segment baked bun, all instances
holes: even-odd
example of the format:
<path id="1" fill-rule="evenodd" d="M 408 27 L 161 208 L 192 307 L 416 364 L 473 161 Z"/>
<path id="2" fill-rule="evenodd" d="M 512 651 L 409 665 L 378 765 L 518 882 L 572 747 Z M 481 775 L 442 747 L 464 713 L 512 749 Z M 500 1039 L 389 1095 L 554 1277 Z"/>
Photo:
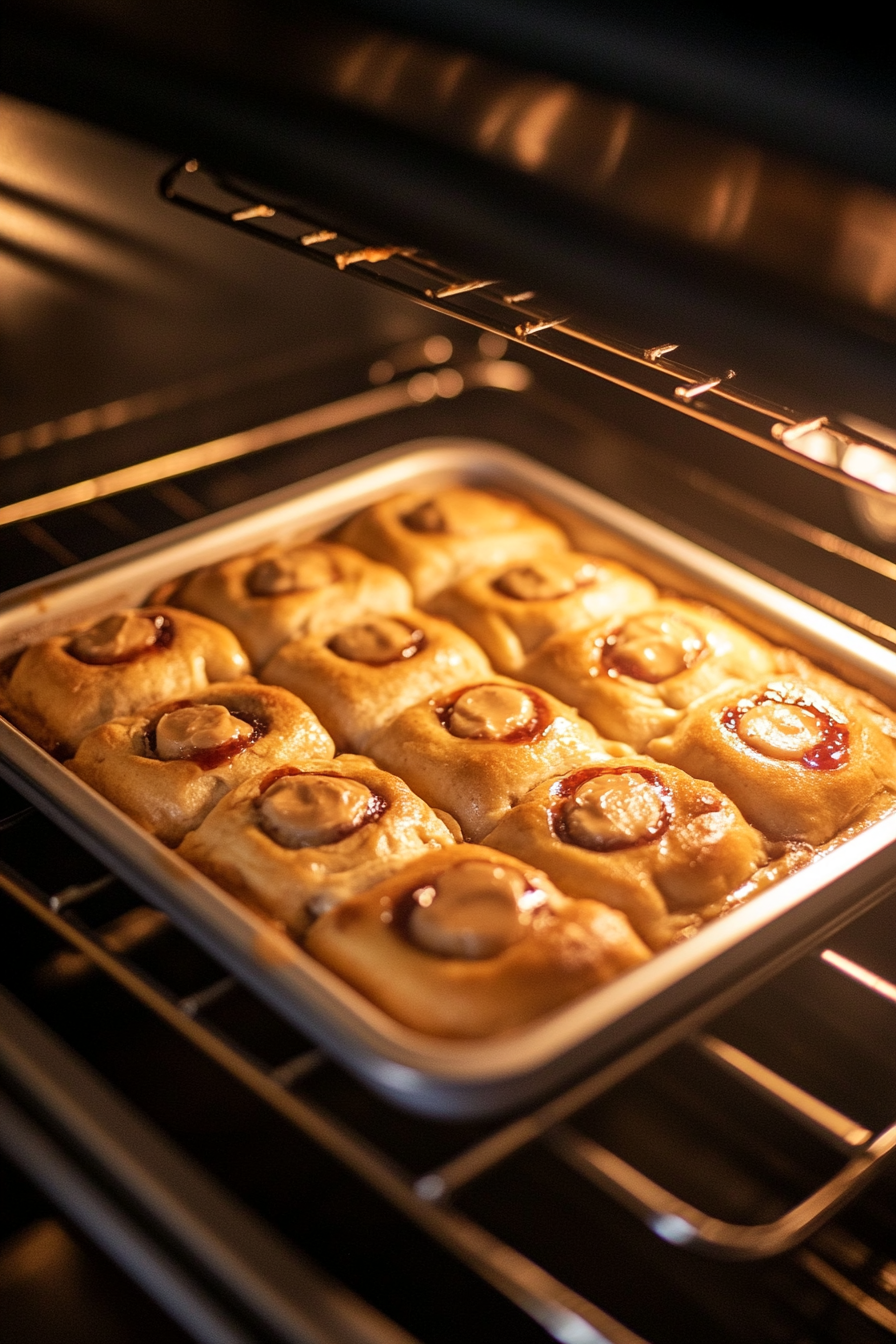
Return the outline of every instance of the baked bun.
<path id="1" fill-rule="evenodd" d="M 655 603 L 659 593 L 650 581 L 617 561 L 577 552 L 544 553 L 522 562 L 479 570 L 434 598 L 429 608 L 451 620 L 479 642 L 498 671 L 510 675 L 518 672 L 527 657 L 554 635 L 588 626 L 603 618 L 619 619 Z"/>
<path id="2" fill-rule="evenodd" d="M 395 718 L 402 710 L 426 697 L 491 674 L 490 664 L 480 648 L 465 634 L 444 620 L 414 610 L 397 615 L 368 614 L 327 634 L 310 634 L 283 647 L 262 670 L 261 680 L 285 686 L 307 701 L 332 735 L 339 749 L 365 751 L 372 734 Z"/>
<path id="3" fill-rule="evenodd" d="M 768 858 L 766 841 L 744 819 L 733 803 L 712 785 L 642 756 L 633 756 L 602 766 L 589 766 L 537 787 L 504 817 L 486 838 L 487 844 L 543 869 L 567 895 L 582 898 L 593 896 L 625 914 L 644 942 L 655 951 L 694 931 L 701 923 L 726 909 L 732 894 L 750 879 Z"/>
<path id="4" fill-rule="evenodd" d="M 485 566 L 501 566 L 523 561 L 544 550 L 554 553 L 568 549 L 568 540 L 558 526 L 541 516 L 519 499 L 465 487 L 446 488 L 433 496 L 423 492 L 403 492 L 374 504 L 348 521 L 337 534 L 340 541 L 400 570 L 410 580 L 418 604 L 426 604 L 437 592 Z"/>
<path id="5" fill-rule="evenodd" d="M 179 585 L 173 598 L 175 604 L 225 623 L 238 637 L 258 669 L 285 643 L 300 636 L 331 631 L 368 611 L 395 613 L 409 609 L 413 600 L 408 581 L 394 569 L 377 563 L 350 547 L 319 541 L 284 546 L 270 544 L 254 552 L 193 572 Z"/>
<path id="6" fill-rule="evenodd" d="M 97 728 L 85 737 L 68 767 L 168 846 L 175 846 L 198 825 L 224 795 L 246 778 L 299 759 L 332 757 L 335 744 L 305 704 L 283 688 L 261 686 L 252 679 L 216 684 L 190 697 L 156 705 L 136 715 L 118 718 Z"/>
<path id="7" fill-rule="evenodd" d="M 632 743 L 636 750 L 644 750 L 649 739 L 670 731 L 693 702 L 728 683 L 755 680 L 778 672 L 777 649 L 712 608 L 700 603 L 667 598 L 623 620 L 612 616 L 584 630 L 558 635 L 528 659 L 522 675 L 574 705 L 603 735 Z"/>
<path id="8" fill-rule="evenodd" d="M 873 807 L 882 794 L 896 794 L 896 745 L 882 732 L 869 711 L 859 703 L 823 693 L 796 678 L 777 678 L 722 692 L 699 703 L 668 736 L 656 738 L 647 745 L 651 755 L 716 784 L 734 801 L 748 821 L 772 839 L 822 845 Z"/>
<path id="9" fill-rule="evenodd" d="M 13 669 L 3 690 L 3 711 L 41 746 L 65 756 L 71 755 L 85 735 L 109 719 L 127 715 L 160 700 L 202 692 L 211 682 L 227 681 L 247 675 L 249 660 L 232 632 L 213 620 L 161 605 L 143 609 L 127 609 L 26 648 Z"/>
<path id="10" fill-rule="evenodd" d="M 302 934 L 314 916 L 385 879 L 424 852 L 453 846 L 454 842 L 446 826 L 400 779 L 377 768 L 370 759 L 346 754 L 336 759 L 303 760 L 300 766 L 286 765 L 243 782 L 223 798 L 181 845 L 179 853 L 237 897 L 284 924 L 292 935 Z"/>
<path id="11" fill-rule="evenodd" d="M 490 832 L 504 814 L 541 781 L 581 765 L 608 761 L 619 744 L 606 744 L 577 713 L 548 694 L 507 678 L 495 676 L 411 706 L 370 740 L 369 751 L 381 765 L 400 774 L 421 798 L 456 817 L 467 840 L 477 841 Z"/>
<path id="12" fill-rule="evenodd" d="M 463 844 L 420 859 L 372 889 L 330 910 L 312 925 L 304 941 L 308 951 L 398 1021 L 421 1032 L 443 1037 L 476 1038 L 519 1027 L 646 961 L 650 954 L 623 915 L 594 900 L 572 900 L 563 896 L 543 873 L 492 849 Z"/>

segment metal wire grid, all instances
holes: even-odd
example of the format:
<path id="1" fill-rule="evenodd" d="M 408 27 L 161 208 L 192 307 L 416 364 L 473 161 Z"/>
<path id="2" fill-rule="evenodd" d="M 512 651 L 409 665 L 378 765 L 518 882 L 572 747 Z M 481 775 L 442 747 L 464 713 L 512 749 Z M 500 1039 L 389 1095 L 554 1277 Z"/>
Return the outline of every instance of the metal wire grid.
<path id="1" fill-rule="evenodd" d="M 680 345 L 667 339 L 640 348 L 586 328 L 567 315 L 549 309 L 532 290 L 513 291 L 499 280 L 470 276 L 425 255 L 413 246 L 372 244 L 348 236 L 326 222 L 303 213 L 304 207 L 212 170 L 192 158 L 175 165 L 161 180 L 160 190 L 169 201 L 344 272 L 351 271 L 429 307 L 535 349 L 726 432 L 848 486 L 874 496 L 893 497 L 896 446 L 855 430 L 816 410 L 807 413 L 776 405 L 741 388 L 733 368 L 704 372 L 670 359 Z"/>
<path id="2" fill-rule="evenodd" d="M 527 1114 L 496 1127 L 426 1171 L 412 1172 L 360 1131 L 302 1092 L 303 1084 L 328 1061 L 322 1053 L 291 1031 L 292 1045 L 275 1064 L 262 1062 L 251 1048 L 208 1019 L 209 1010 L 240 989 L 232 977 L 211 966 L 204 982 L 186 995 L 136 964 L 132 955 L 169 926 L 166 916 L 133 898 L 125 911 L 93 927 L 81 915 L 90 902 L 118 881 L 112 872 L 47 894 L 11 868 L 0 869 L 0 887 L 64 940 L 69 950 L 58 954 L 47 973 L 64 978 L 99 969 L 233 1076 L 270 1107 L 541 1324 L 558 1341 L 637 1344 L 637 1336 L 531 1260 L 457 1209 L 452 1197 L 530 1143 L 544 1144 L 568 1167 L 620 1201 L 665 1241 L 735 1258 L 754 1258 L 781 1253 L 801 1241 L 875 1174 L 896 1143 L 896 1124 L 873 1132 L 722 1039 L 702 1032 L 688 1043 L 705 1061 L 789 1116 L 846 1160 L 830 1179 L 773 1222 L 756 1225 L 729 1223 L 692 1207 L 591 1137 L 579 1126 L 583 1110 L 644 1062 L 636 1052 Z M 821 954 L 828 966 L 896 1009 L 896 987 L 862 966 L 829 949 Z M 27 807 L 0 822 L 0 832 L 14 834 L 35 812 Z"/>

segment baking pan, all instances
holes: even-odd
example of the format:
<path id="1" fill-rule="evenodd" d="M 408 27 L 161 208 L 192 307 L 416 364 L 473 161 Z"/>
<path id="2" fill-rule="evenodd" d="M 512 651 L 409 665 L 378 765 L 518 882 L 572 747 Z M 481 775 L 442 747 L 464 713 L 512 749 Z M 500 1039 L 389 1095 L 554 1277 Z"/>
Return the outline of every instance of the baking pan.
<path id="1" fill-rule="evenodd" d="M 395 1022 L 289 940 L 145 832 L 6 721 L 0 718 L 0 774 L 207 949 L 281 1014 L 384 1096 L 411 1110 L 444 1117 L 484 1115 L 522 1103 L 661 1031 L 664 1044 L 810 946 L 896 886 L 896 813 L 884 819 L 634 971 L 518 1031 L 482 1041 L 453 1041 L 424 1036 Z M 802 652 L 896 706 L 896 655 L 824 614 L 623 506 L 500 444 L 467 438 L 430 438 L 405 444 L 17 590 L 0 601 L 0 658 L 76 623 L 143 601 L 157 585 L 193 569 L 273 540 L 318 536 L 377 499 L 407 487 L 435 492 L 453 483 L 493 487 L 524 497 L 565 525 L 576 545 L 627 561 L 663 585 L 713 603 L 768 637 Z"/>

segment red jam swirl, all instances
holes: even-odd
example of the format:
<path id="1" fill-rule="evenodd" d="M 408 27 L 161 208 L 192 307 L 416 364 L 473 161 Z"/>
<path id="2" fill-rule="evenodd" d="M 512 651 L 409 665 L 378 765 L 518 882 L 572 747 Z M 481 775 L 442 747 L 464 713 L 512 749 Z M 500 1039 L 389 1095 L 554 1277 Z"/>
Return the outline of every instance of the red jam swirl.
<path id="1" fill-rule="evenodd" d="M 672 819 L 673 804 L 671 791 L 659 775 L 647 767 L 625 765 L 616 767 L 587 767 L 560 780 L 551 790 L 552 801 L 548 810 L 549 825 L 556 838 L 566 844 L 599 852 L 611 852 L 640 847 L 653 842 L 665 833 Z M 586 842 L 583 837 L 573 837 L 569 832 L 566 817 L 569 801 L 582 785 L 599 776 L 638 775 L 655 790 L 660 804 L 660 815 L 657 821 L 636 838 L 623 835 L 612 837 L 594 837 L 592 842 Z"/>
<path id="2" fill-rule="evenodd" d="M 99 656 L 84 657 L 75 652 L 74 645 L 76 637 L 66 646 L 65 651 L 79 662 L 95 666 L 109 666 L 131 663 L 156 653 L 171 646 L 175 632 L 173 622 L 164 614 L 141 610 L 137 613 L 151 620 L 155 626 L 156 635 L 153 643 L 118 656 L 107 657 Z"/>
<path id="3" fill-rule="evenodd" d="M 848 722 L 823 700 L 808 689 L 768 687 L 764 692 L 725 708 L 721 714 L 722 727 L 739 736 L 738 727 L 745 714 L 754 707 L 769 702 L 791 705 L 807 710 L 817 718 L 823 730 L 821 740 L 795 762 L 808 769 L 826 771 L 840 768 L 848 763 L 850 738 Z"/>
<path id="4" fill-rule="evenodd" d="M 305 771 L 293 766 L 285 765 L 274 769 L 264 776 L 260 784 L 253 806 L 258 808 L 266 792 L 274 783 L 286 777 L 304 775 L 322 776 L 339 780 L 350 778 L 332 771 L 321 770 Z M 327 843 L 338 843 L 368 824 L 378 821 L 388 810 L 389 804 L 385 796 L 371 792 L 365 815 L 356 822 L 341 829 L 335 838 Z"/>
<path id="5" fill-rule="evenodd" d="M 542 696 L 532 688 L 521 684 L 519 688 L 533 703 L 534 713 L 528 722 L 516 728 L 501 738 L 494 739 L 484 736 L 472 736 L 457 740 L 501 743 L 505 745 L 531 744 L 546 731 L 553 721 L 552 711 Z M 501 684 L 485 682 L 473 684 L 461 687 L 451 692 L 449 696 L 430 702 L 442 727 L 450 732 L 452 718 L 456 702 L 465 694 L 480 687 Z"/>
<path id="6" fill-rule="evenodd" d="M 252 730 L 249 736 L 232 739 L 213 748 L 199 751 L 179 759 L 196 765 L 203 770 L 214 769 L 245 751 L 267 733 L 270 725 L 257 717 L 235 709 L 227 709 L 232 716 L 248 724 Z M 162 717 L 177 710 L 192 707 L 198 702 L 190 700 L 180 700 L 165 704 L 145 732 L 146 745 L 151 756 L 157 756 L 156 732 L 158 724 Z"/>

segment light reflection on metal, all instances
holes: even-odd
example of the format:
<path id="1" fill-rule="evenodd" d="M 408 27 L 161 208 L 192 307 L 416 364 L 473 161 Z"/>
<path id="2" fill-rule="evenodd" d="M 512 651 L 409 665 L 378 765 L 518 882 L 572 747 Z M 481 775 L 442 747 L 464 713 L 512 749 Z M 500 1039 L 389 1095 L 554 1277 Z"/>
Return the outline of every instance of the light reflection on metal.
<path id="1" fill-rule="evenodd" d="M 298 240 L 303 247 L 308 247 L 336 239 L 338 235 L 335 231 L 323 229 L 301 235 Z"/>
<path id="2" fill-rule="evenodd" d="M 786 446 L 816 462 L 832 466 L 839 465 L 841 444 L 837 436 L 829 430 L 827 418 L 823 416 L 794 425 L 774 424 L 771 429 L 772 435 Z"/>
<path id="3" fill-rule="evenodd" d="M 235 222 L 242 222 L 257 218 L 269 218 L 275 216 L 277 210 L 265 204 L 260 203 L 253 206 L 248 207 L 235 211 L 231 215 L 231 219 Z"/>
<path id="4" fill-rule="evenodd" d="M 871 991 L 896 1004 L 896 985 L 848 958 L 831 949 L 825 949 L 820 953 L 821 960 Z"/>
<path id="5" fill-rule="evenodd" d="M 557 319 L 535 319 L 519 324 L 515 328 L 515 332 L 518 337 L 525 339 L 532 335 L 561 326 L 569 319 L 559 318 Z"/>
<path id="6" fill-rule="evenodd" d="M 555 85 L 523 106 L 512 132 L 512 145 L 514 157 L 519 167 L 527 171 L 533 172 L 541 168 L 551 151 L 553 138 L 572 107 L 576 92 L 573 86 Z"/>
<path id="7" fill-rule="evenodd" d="M 674 396 L 687 403 L 692 402 L 707 392 L 713 391 L 726 381 L 730 381 L 736 376 L 734 370 L 728 369 L 724 375 L 695 384 L 681 385 L 675 388 Z"/>
<path id="8" fill-rule="evenodd" d="M 878 489 L 889 494 L 896 495 L 896 458 L 878 448 L 859 443 L 852 443 L 846 448 L 841 461 L 841 468 L 847 475 L 874 485 Z"/>
<path id="9" fill-rule="evenodd" d="M 655 363 L 661 358 L 679 349 L 678 343 L 667 343 L 648 348 L 644 350 L 644 358 L 651 363 Z"/>
<path id="10" fill-rule="evenodd" d="M 436 290 L 427 291 L 429 297 L 440 299 L 451 297 L 485 288 L 497 283 L 493 280 L 476 280 L 474 281 L 465 281 L 445 286 Z"/>
<path id="11" fill-rule="evenodd" d="M 866 1317 L 892 1334 L 896 1334 L 896 1314 L 853 1282 L 810 1249 L 804 1247 L 796 1254 L 799 1264 L 819 1282 Z"/>
<path id="12" fill-rule="evenodd" d="M 414 249 L 408 249 L 397 246 L 364 246 L 353 250 L 339 253 L 333 257 L 338 270 L 344 270 L 348 267 L 360 263 L 375 264 L 389 259 L 397 255 L 406 256 L 413 254 Z"/>
<path id="13" fill-rule="evenodd" d="M 817 1126 L 851 1146 L 861 1146 L 872 1140 L 873 1132 L 844 1115 L 727 1042 L 706 1034 L 698 1038 L 701 1048 L 719 1059 L 730 1069 L 754 1083 L 788 1107 L 798 1112 Z"/>

